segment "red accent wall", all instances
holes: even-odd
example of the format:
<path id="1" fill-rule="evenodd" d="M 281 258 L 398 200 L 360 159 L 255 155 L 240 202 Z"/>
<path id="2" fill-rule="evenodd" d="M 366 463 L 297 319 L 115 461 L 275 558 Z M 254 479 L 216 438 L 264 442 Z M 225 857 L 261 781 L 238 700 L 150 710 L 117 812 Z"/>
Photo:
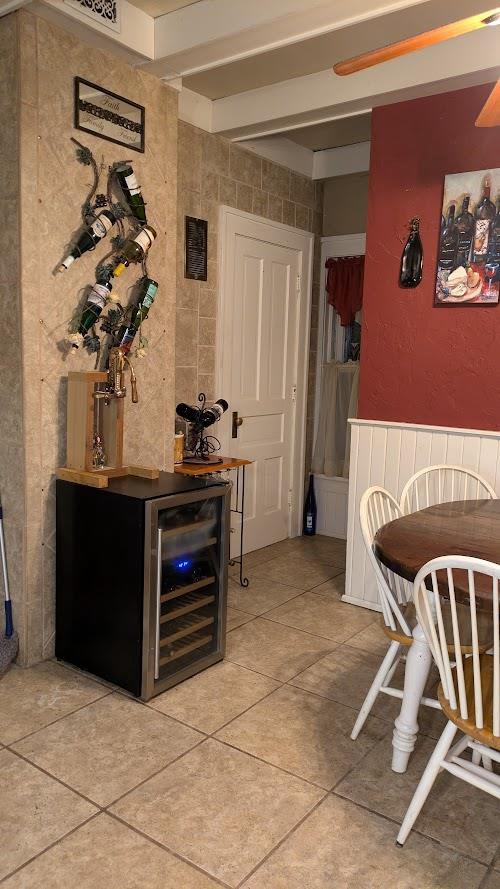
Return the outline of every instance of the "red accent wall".
<path id="1" fill-rule="evenodd" d="M 433 299 L 444 174 L 500 167 L 500 127 L 479 130 L 473 123 L 492 86 L 482 86 L 374 109 L 373 116 L 363 314 L 362 353 L 360 373 L 359 418 L 495 430 L 500 430 L 500 307 L 479 307 L 433 308 Z M 420 216 L 424 258 L 423 280 L 418 288 L 406 291 L 398 286 L 400 258 L 407 235 L 407 221 L 413 216 Z"/>

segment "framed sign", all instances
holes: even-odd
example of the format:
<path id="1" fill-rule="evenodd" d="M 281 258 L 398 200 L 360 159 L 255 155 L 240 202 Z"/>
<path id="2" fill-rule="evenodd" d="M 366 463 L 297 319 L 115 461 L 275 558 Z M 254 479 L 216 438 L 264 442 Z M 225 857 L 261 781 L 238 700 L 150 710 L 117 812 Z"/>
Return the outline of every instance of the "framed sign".
<path id="1" fill-rule="evenodd" d="M 79 77 L 75 77 L 75 115 L 74 124 L 75 128 L 87 132 L 128 148 L 141 152 L 145 151 L 145 111 L 144 107 Z"/>

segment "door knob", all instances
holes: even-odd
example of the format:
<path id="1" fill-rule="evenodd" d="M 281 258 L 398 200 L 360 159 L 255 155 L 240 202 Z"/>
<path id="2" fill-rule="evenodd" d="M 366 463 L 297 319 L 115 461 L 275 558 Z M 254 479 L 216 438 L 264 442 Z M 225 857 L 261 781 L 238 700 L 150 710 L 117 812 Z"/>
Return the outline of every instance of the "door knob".
<path id="1" fill-rule="evenodd" d="M 239 417 L 237 411 L 233 411 L 232 416 L 232 438 L 235 439 L 238 437 L 238 429 L 243 423 L 243 418 Z"/>

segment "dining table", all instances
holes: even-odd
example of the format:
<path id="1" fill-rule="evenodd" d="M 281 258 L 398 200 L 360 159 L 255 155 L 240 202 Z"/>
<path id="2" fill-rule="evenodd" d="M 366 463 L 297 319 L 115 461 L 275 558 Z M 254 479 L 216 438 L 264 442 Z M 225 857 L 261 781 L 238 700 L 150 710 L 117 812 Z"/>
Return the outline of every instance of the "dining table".
<path id="1" fill-rule="evenodd" d="M 374 546 L 376 555 L 387 568 L 411 582 L 426 563 L 438 557 L 457 555 L 483 559 L 500 565 L 500 499 L 482 499 L 440 503 L 400 517 L 382 526 L 375 535 Z M 422 628 L 417 621 L 413 631 L 413 641 L 407 653 L 402 704 L 394 726 L 392 770 L 399 773 L 405 772 L 418 735 L 418 711 L 431 668 L 432 656 Z M 455 580 L 455 594 L 458 601 L 466 602 L 468 594 L 467 574 L 464 570 L 461 580 L 459 572 Z M 475 595 L 478 599 L 491 600 L 491 582 L 479 577 Z"/>

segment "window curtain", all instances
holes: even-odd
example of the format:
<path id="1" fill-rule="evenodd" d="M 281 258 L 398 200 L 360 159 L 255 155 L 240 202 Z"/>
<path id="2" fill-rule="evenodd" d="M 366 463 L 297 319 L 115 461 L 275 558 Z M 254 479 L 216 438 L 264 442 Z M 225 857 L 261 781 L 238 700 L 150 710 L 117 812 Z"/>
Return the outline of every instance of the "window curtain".
<path id="1" fill-rule="evenodd" d="M 350 426 L 346 420 L 357 416 L 359 369 L 359 363 L 350 361 L 346 363 L 330 362 L 324 366 L 322 378 L 318 428 L 313 458 L 312 473 L 335 477 L 349 478 L 350 434 Z"/>
<path id="2" fill-rule="evenodd" d="M 355 257 L 329 258 L 326 261 L 327 277 L 326 286 L 329 304 L 333 306 L 340 317 L 341 325 L 345 327 L 353 324 L 356 314 L 362 306 L 364 271 L 364 255 Z"/>

